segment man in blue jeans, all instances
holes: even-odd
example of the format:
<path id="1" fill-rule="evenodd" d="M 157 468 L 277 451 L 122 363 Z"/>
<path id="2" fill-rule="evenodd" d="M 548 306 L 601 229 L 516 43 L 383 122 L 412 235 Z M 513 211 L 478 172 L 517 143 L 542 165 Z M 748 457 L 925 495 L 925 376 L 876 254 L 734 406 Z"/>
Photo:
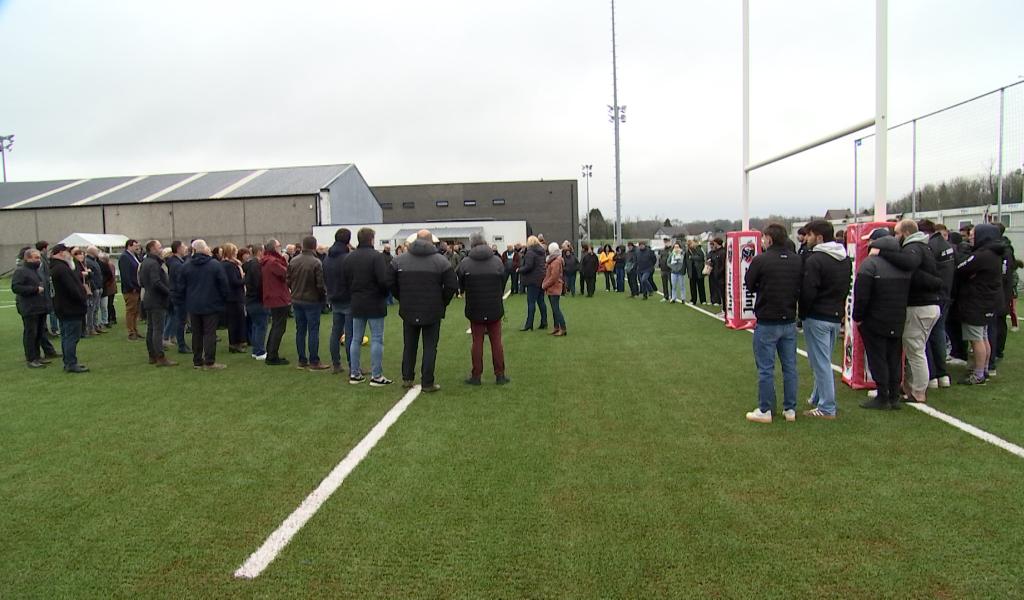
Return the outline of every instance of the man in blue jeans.
<path id="1" fill-rule="evenodd" d="M 63 244 L 57 244 L 52 250 L 50 266 L 54 297 L 53 299 L 54 309 L 60 321 L 61 329 L 61 343 L 65 373 L 86 373 L 89 369 L 78 362 L 77 345 L 83 333 L 83 323 L 87 308 L 87 294 L 78 273 L 70 265 L 70 249 Z"/>
<path id="2" fill-rule="evenodd" d="M 286 280 L 291 294 L 296 330 L 296 342 L 298 357 L 297 368 L 313 371 L 328 370 L 328 366 L 321 363 L 319 355 L 319 335 L 320 317 L 326 298 L 323 267 L 315 253 L 316 245 L 316 237 L 306 236 L 302 241 L 301 254 L 297 255 L 288 263 Z"/>
<path id="3" fill-rule="evenodd" d="M 804 244 L 808 250 L 804 255 L 804 268 L 801 292 L 799 314 L 802 321 L 808 356 L 814 379 L 814 385 L 810 399 L 812 409 L 804 412 L 805 416 L 826 419 L 834 419 L 837 413 L 834 377 L 831 360 L 846 308 L 846 301 L 851 287 L 852 267 L 844 245 L 835 240 L 833 226 L 826 220 L 815 220 L 805 226 Z"/>
<path id="4" fill-rule="evenodd" d="M 328 251 L 328 255 L 324 262 L 324 277 L 328 300 L 331 304 L 333 321 L 329 347 L 332 363 L 332 374 L 339 374 L 343 372 L 341 364 L 341 339 L 344 334 L 345 341 L 352 340 L 351 295 L 344 281 L 344 262 L 350 251 L 351 231 L 346 228 L 339 228 L 335 234 L 335 242 Z M 350 367 L 351 363 L 349 344 L 345 343 L 346 362 Z"/>
<path id="5" fill-rule="evenodd" d="M 787 231 L 781 224 L 770 224 L 763 232 L 765 242 L 770 243 L 766 251 L 753 259 L 745 275 L 745 283 L 748 290 L 756 295 L 754 312 L 758 322 L 754 331 L 753 352 L 759 376 L 758 390 L 759 408 L 746 414 L 747 420 L 759 423 L 771 423 L 776 403 L 774 376 L 775 357 L 777 353 L 782 366 L 784 387 L 784 418 L 792 423 L 796 418 L 798 377 L 796 369 L 796 327 L 797 305 L 801 287 L 802 261 L 798 253 L 786 249 Z"/>
<path id="6" fill-rule="evenodd" d="M 351 356 L 349 384 L 360 384 L 365 380 L 360 363 L 360 353 L 362 338 L 368 324 L 371 330 L 370 343 L 372 372 L 370 382 L 371 387 L 384 387 L 394 382 L 384 376 L 382 366 L 384 321 L 387 313 L 386 300 L 392 286 L 392 272 L 383 255 L 374 249 L 375 230 L 363 227 L 357 233 L 358 247 L 344 259 L 344 282 L 351 295 L 351 316 L 353 324 L 353 333 L 347 339 Z"/>

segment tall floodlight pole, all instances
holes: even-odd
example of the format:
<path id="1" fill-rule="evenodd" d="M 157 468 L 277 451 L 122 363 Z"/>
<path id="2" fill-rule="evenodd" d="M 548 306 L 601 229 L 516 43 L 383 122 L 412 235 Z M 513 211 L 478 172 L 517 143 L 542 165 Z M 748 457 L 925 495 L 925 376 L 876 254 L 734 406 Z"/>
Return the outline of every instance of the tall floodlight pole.
<path id="1" fill-rule="evenodd" d="M 874 209 L 876 221 L 884 221 L 887 217 L 886 193 L 887 179 L 887 24 L 887 0 L 876 0 L 876 70 L 875 125 L 876 137 L 875 160 L 875 204 Z"/>
<path id="2" fill-rule="evenodd" d="M 590 199 L 589 188 L 589 181 L 592 176 L 592 165 L 588 164 L 584 164 L 582 167 L 582 176 L 585 180 L 586 184 L 586 234 L 588 243 L 592 240 L 591 227 Z"/>
<path id="3" fill-rule="evenodd" d="M 610 117 L 614 125 L 615 176 L 615 194 L 616 208 L 615 241 L 616 245 L 620 244 L 622 239 L 621 218 L 621 182 L 620 159 L 620 124 L 625 118 L 624 113 L 625 107 L 620 107 L 618 103 L 617 84 L 617 62 L 614 0 L 611 0 L 612 32 L 613 88 L 613 105 L 609 107 Z"/>
<path id="4" fill-rule="evenodd" d="M 749 157 L 749 0 L 742 0 L 742 7 L 742 130 L 742 160 L 743 170 L 741 215 L 743 231 L 749 230 L 749 172 L 746 167 L 750 164 Z"/>
<path id="5" fill-rule="evenodd" d="M 6 175 L 6 153 L 12 150 L 15 135 L 11 134 L 12 135 L 0 136 L 0 163 L 2 163 L 3 178 L 3 182 L 7 182 Z"/>

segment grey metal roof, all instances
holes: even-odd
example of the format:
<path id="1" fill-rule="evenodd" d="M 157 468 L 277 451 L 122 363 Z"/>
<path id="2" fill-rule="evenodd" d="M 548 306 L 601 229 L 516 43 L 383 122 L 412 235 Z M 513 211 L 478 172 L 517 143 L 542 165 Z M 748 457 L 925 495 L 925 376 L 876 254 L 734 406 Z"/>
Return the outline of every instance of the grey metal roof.
<path id="1" fill-rule="evenodd" d="M 324 165 L 242 170 L 96 178 L 90 179 L 0 183 L 0 209 L 65 207 L 191 200 L 207 200 L 219 198 L 248 198 L 305 195 L 313 195 L 330 184 L 353 165 L 347 164 Z"/>

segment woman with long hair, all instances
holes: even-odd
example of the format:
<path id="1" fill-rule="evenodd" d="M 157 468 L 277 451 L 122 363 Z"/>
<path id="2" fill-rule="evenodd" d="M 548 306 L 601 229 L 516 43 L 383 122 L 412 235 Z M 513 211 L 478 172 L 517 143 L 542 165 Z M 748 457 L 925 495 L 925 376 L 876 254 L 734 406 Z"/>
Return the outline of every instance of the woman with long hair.
<path id="1" fill-rule="evenodd" d="M 221 266 L 224 270 L 228 283 L 228 296 L 225 302 L 225 309 L 229 341 L 229 353 L 246 353 L 245 292 L 242 265 L 237 257 L 238 247 L 231 243 L 227 243 L 220 247 L 221 259 Z"/>
<path id="2" fill-rule="evenodd" d="M 615 278 L 615 253 L 610 244 L 605 244 L 598 254 L 598 273 L 604 273 L 605 291 L 612 291 L 616 289 Z"/>
<path id="3" fill-rule="evenodd" d="M 564 274 L 564 260 L 560 249 L 557 243 L 552 242 L 548 248 L 548 255 L 546 261 L 546 268 L 542 286 L 544 292 L 551 305 L 554 330 L 551 335 L 559 337 L 567 335 L 564 316 L 560 308 L 560 298 L 565 289 Z"/>
<path id="4" fill-rule="evenodd" d="M 547 329 L 547 313 L 542 286 L 545 275 L 545 251 L 537 236 L 529 236 L 527 243 L 527 250 L 521 263 L 520 271 L 521 281 L 527 292 L 527 319 L 520 331 L 529 331 L 533 329 L 534 310 L 539 309 L 540 315 L 540 322 L 539 329 Z"/>
<path id="5" fill-rule="evenodd" d="M 705 277 L 704 270 L 706 263 L 705 253 L 698 242 L 691 240 L 687 242 L 687 269 L 689 274 L 690 290 L 690 298 L 692 303 L 696 305 L 699 302 L 704 305 L 707 301 L 705 285 Z"/>

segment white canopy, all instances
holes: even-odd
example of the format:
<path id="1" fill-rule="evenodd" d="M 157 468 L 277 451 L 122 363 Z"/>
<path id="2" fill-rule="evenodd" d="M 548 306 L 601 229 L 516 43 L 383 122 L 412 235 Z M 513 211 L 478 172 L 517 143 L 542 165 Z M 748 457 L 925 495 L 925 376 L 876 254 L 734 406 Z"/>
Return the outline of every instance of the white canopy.
<path id="1" fill-rule="evenodd" d="M 78 247 L 95 246 L 101 248 L 123 248 L 129 238 L 123 235 L 117 234 L 77 233 L 73 233 L 59 242 L 70 247 L 74 246 Z"/>

